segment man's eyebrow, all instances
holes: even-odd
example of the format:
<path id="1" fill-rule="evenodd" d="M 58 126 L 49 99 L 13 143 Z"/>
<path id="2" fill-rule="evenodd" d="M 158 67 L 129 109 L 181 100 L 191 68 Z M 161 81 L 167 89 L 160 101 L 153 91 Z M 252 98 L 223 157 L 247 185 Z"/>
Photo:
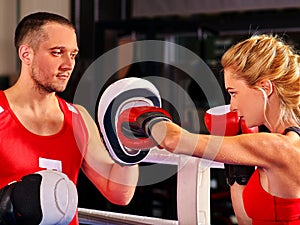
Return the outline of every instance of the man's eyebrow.
<path id="1" fill-rule="evenodd" d="M 63 46 L 53 46 L 55 47 L 51 47 L 50 50 L 59 49 L 65 49 L 65 47 Z"/>
<path id="2" fill-rule="evenodd" d="M 55 47 L 51 47 L 50 50 L 61 49 L 66 49 L 66 47 L 62 46 L 53 46 Z M 75 49 L 71 51 L 75 52 L 79 52 L 79 49 L 77 48 L 76 47 Z"/>

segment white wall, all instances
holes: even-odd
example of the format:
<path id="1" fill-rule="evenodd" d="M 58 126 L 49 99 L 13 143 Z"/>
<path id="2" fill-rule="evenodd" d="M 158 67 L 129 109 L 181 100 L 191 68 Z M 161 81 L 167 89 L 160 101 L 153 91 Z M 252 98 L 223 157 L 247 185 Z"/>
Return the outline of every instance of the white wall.
<path id="1" fill-rule="evenodd" d="M 18 73 L 16 52 L 13 41 L 14 39 L 14 31 L 16 26 L 18 22 L 18 18 L 21 18 L 30 13 L 40 11 L 47 11 L 57 13 L 70 19 L 71 11 L 70 0 L 0 0 L 0 76 L 7 75 L 12 76 L 16 76 Z"/>
<path id="2" fill-rule="evenodd" d="M 24 16 L 33 12 L 42 11 L 46 11 L 56 13 L 66 17 L 70 19 L 70 10 L 71 12 L 70 0 L 20 0 L 20 19 Z"/>
<path id="3" fill-rule="evenodd" d="M 14 31 L 16 24 L 17 13 L 16 6 L 16 0 L 0 0 L 0 76 L 3 75 L 10 75 L 15 73 L 16 67 L 16 57 L 14 45 L 13 43 Z"/>

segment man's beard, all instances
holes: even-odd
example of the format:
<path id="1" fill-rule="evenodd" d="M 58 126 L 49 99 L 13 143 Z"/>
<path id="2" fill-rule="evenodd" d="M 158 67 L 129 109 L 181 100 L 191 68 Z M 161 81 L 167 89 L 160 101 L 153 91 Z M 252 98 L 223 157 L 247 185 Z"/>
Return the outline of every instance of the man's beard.
<path id="1" fill-rule="evenodd" d="M 32 76 L 31 76 L 33 81 L 35 85 L 36 90 L 37 90 L 42 93 L 50 93 L 57 92 L 55 93 L 63 92 L 65 90 L 66 86 L 59 86 L 49 82 L 48 83 L 46 82 L 41 81 L 37 75 L 37 74 L 33 68 L 32 70 Z"/>

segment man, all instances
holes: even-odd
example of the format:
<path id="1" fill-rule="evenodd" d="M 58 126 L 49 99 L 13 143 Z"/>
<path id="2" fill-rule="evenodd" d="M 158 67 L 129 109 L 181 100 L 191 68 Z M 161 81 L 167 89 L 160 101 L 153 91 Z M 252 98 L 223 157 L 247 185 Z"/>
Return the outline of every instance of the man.
<path id="1" fill-rule="evenodd" d="M 65 18 L 55 14 L 43 12 L 37 12 L 24 17 L 17 27 L 15 35 L 15 44 L 21 63 L 21 69 L 19 78 L 15 84 L 6 90 L 0 92 L 0 104 L 1 108 L 0 118 L 1 122 L 0 129 L 1 140 L 0 147 L 1 164 L 0 169 L 0 188 L 4 187 L 13 181 L 19 180 L 24 176 L 45 169 L 53 169 L 63 172 L 76 184 L 80 167 L 86 175 L 106 198 L 114 204 L 127 205 L 133 196 L 138 178 L 138 166 L 127 167 L 116 164 L 109 156 L 101 139 L 97 126 L 84 107 L 67 103 L 55 94 L 64 91 L 69 80 L 75 65 L 75 58 L 79 51 L 77 44 L 75 29 L 73 25 Z M 77 215 L 70 224 L 78 224 Z"/>

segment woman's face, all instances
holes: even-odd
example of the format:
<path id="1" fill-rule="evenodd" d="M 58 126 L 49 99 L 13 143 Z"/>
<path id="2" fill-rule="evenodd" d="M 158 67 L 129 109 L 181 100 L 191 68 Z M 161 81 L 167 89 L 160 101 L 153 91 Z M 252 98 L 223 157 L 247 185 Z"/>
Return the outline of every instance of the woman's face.
<path id="1" fill-rule="evenodd" d="M 230 104 L 232 111 L 237 111 L 239 116 L 245 120 L 248 127 L 252 127 L 257 126 L 264 124 L 264 96 L 260 90 L 249 87 L 244 80 L 235 79 L 239 76 L 237 76 L 234 71 L 229 68 L 224 70 L 225 87 L 231 97 Z"/>

